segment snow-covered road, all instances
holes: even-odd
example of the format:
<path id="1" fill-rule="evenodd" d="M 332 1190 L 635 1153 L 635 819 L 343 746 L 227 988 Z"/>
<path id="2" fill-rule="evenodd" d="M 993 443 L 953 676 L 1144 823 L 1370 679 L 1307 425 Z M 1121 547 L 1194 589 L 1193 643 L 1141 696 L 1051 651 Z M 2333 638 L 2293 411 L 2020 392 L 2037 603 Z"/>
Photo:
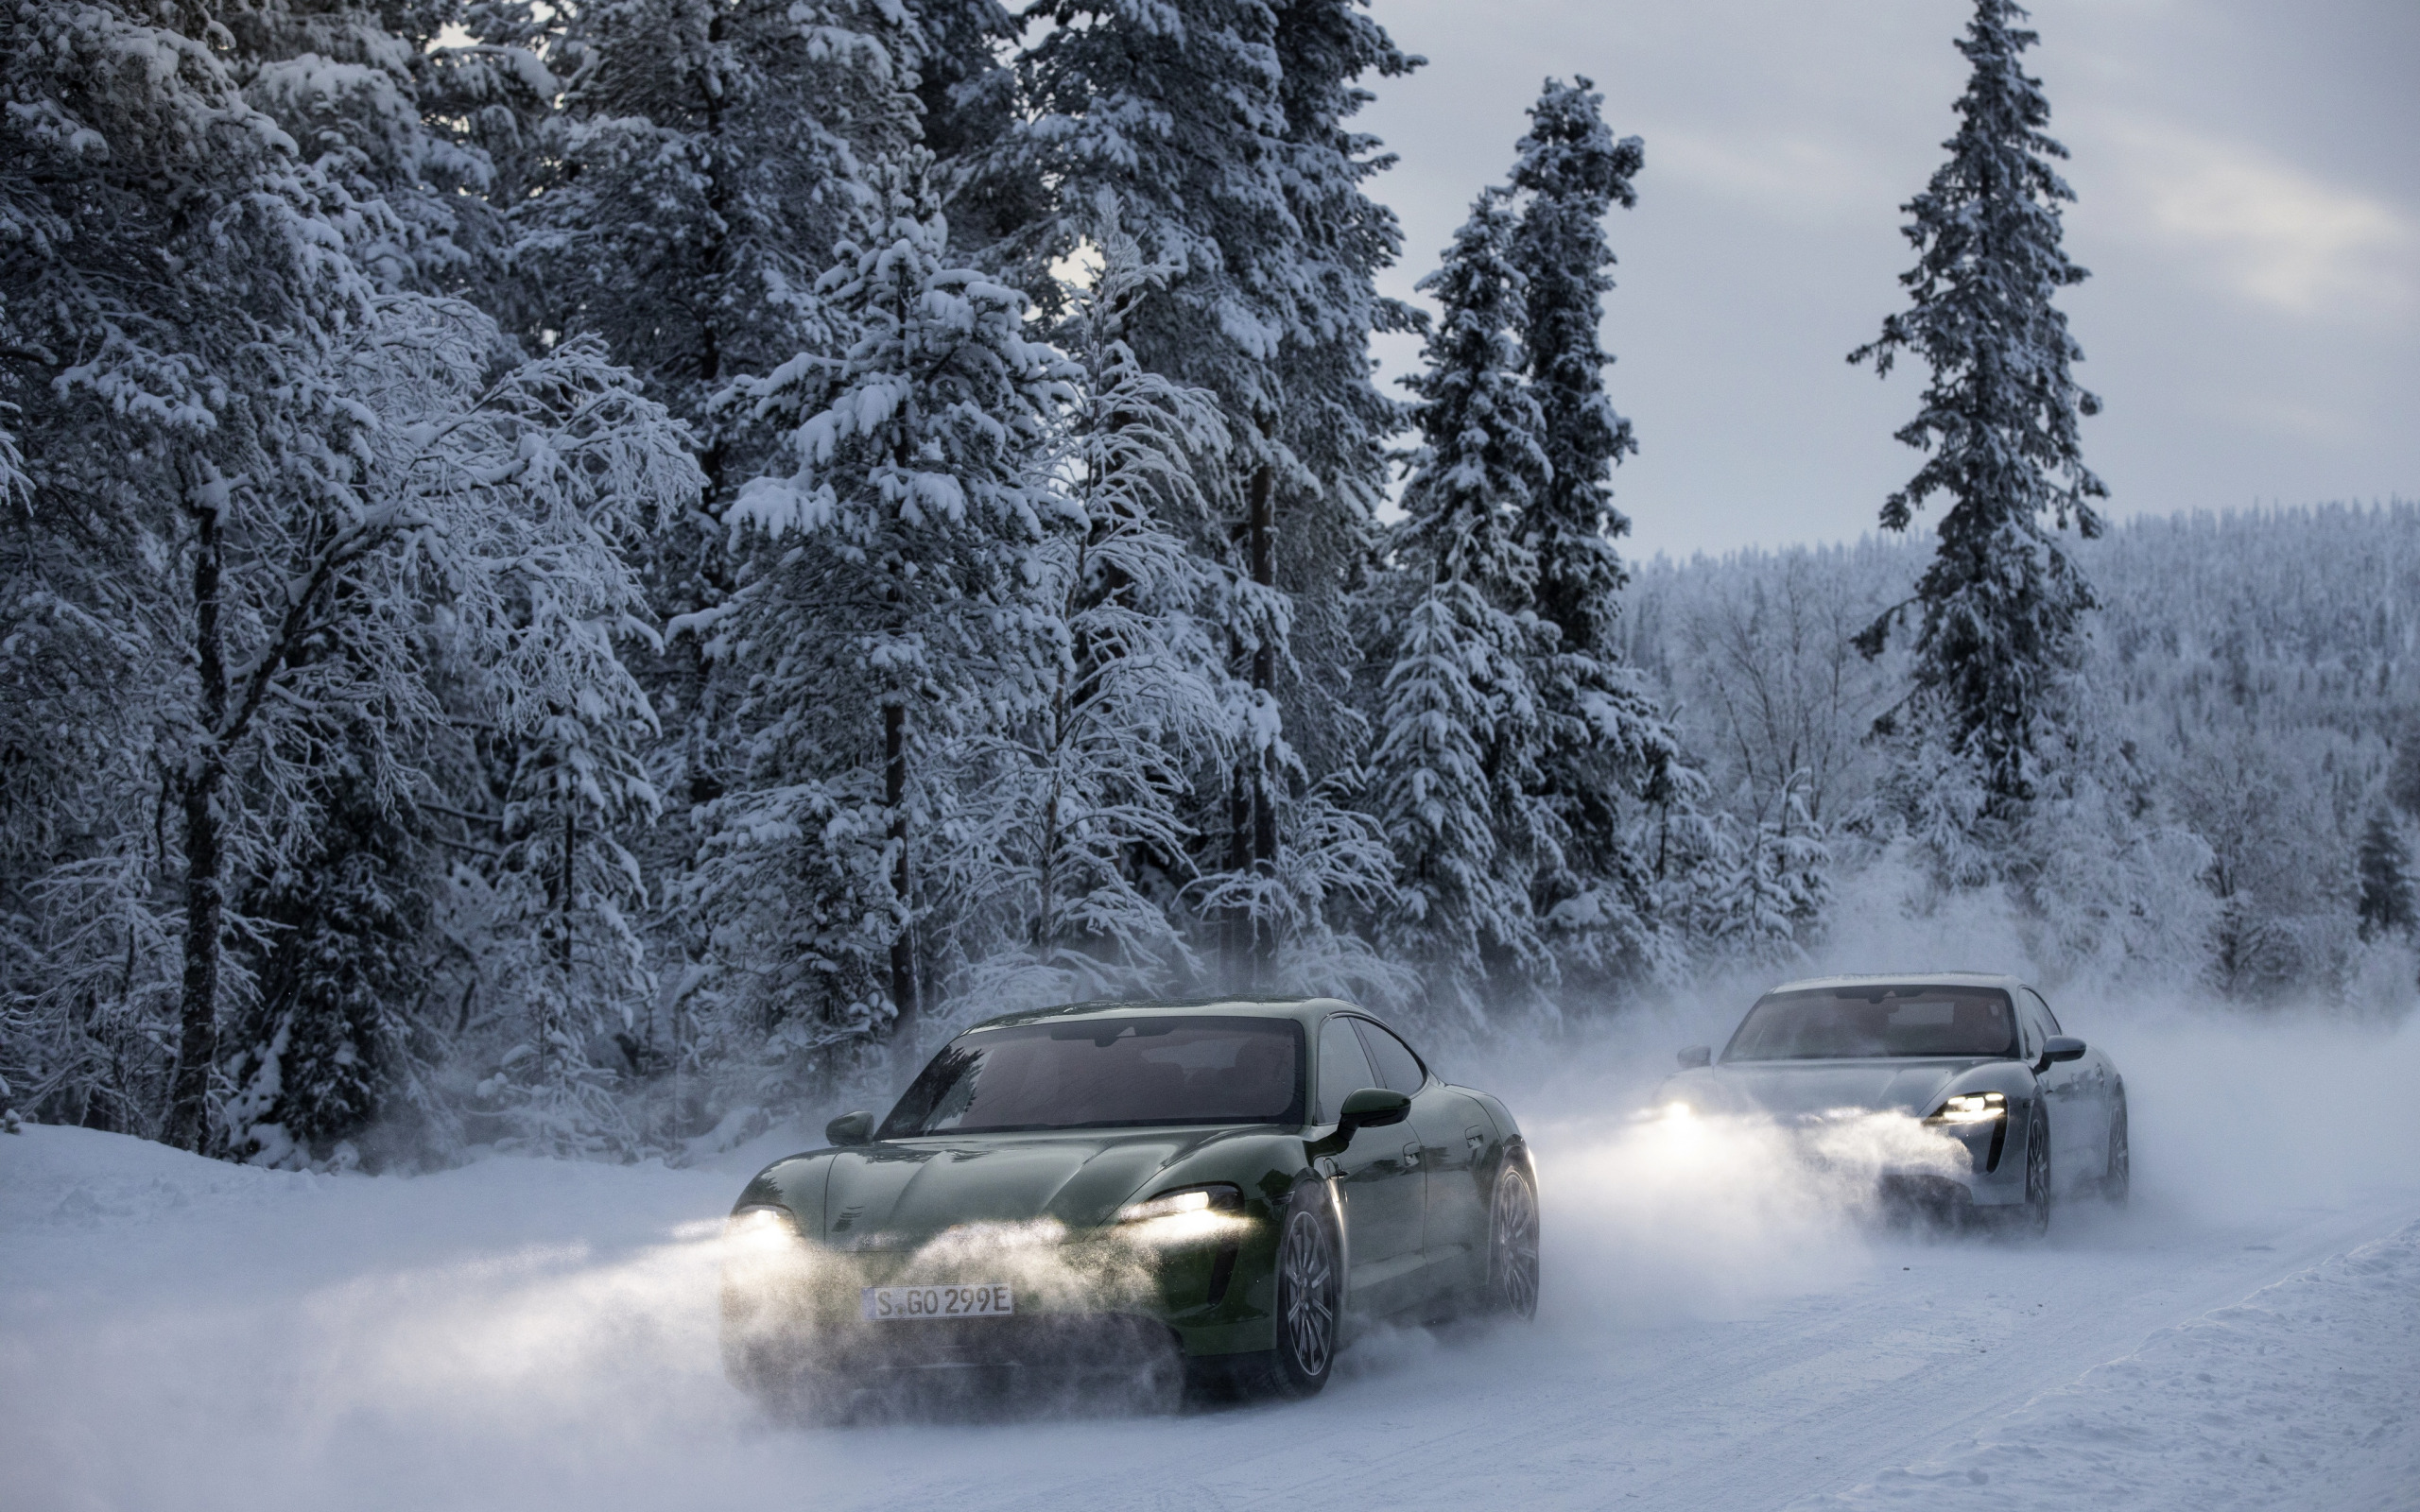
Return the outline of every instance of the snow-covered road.
<path id="1" fill-rule="evenodd" d="M 714 1223 L 762 1146 L 687 1171 L 497 1160 L 420 1179 L 324 1177 L 229 1168 L 112 1136 L 41 1127 L 0 1143 L 0 1500 L 12 1508 L 857 1507 L 1712 1507 L 1908 1506 L 1986 1486 L 1994 1506 L 2420 1508 L 2420 1034 L 2170 1021 L 2104 1033 L 2133 1089 L 2139 1184 L 2128 1211 L 2068 1206 L 2045 1245 L 1898 1237 L 1858 1221 L 1803 1181 L 1777 1179 L 1756 1131 L 1642 1125 L 1625 1115 L 1653 1075 L 1648 1045 L 1611 1043 L 1528 1084 L 1495 1077 L 1532 1125 L 1548 1205 L 1547 1300 L 1535 1327 L 1393 1332 L 1361 1341 L 1315 1401 L 1141 1417 L 791 1430 L 767 1426 L 720 1381 L 713 1343 Z"/>

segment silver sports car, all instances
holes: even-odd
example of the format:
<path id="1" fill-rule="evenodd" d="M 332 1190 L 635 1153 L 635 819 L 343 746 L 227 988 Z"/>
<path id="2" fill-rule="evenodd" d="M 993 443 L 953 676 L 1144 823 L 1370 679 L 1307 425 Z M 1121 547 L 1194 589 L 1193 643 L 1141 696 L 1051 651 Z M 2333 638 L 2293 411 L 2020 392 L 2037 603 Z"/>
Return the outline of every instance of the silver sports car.
<path id="1" fill-rule="evenodd" d="M 2107 1055 L 2065 1033 L 2041 994 L 2014 977 L 1942 972 L 1918 976 L 1825 978 L 1789 983 L 1770 990 L 1753 1006 L 1719 1056 L 1700 1045 L 1680 1052 L 1682 1071 L 1666 1082 L 1658 1102 L 1703 1112 L 1757 1111 L 1795 1125 L 1865 1114 L 1904 1114 L 1964 1151 L 1927 1139 L 1921 1160 L 1881 1172 L 1887 1194 L 2010 1221 L 2037 1233 L 2046 1229 L 2053 1198 L 2089 1191 L 2122 1204 L 2131 1181 L 2125 1083 Z"/>

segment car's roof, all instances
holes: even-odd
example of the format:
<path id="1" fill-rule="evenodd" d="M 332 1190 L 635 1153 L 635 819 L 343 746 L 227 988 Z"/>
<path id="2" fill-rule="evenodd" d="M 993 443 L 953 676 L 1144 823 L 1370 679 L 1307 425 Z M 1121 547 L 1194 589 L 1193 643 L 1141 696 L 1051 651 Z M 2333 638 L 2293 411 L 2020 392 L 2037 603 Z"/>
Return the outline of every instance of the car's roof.
<path id="1" fill-rule="evenodd" d="M 1840 975 L 1787 981 L 1769 989 L 1772 993 L 1828 989 L 1857 987 L 1897 986 L 1922 987 L 1938 986 L 1964 986 L 1993 988 L 2011 991 L 2031 987 L 2022 979 L 2006 974 L 1959 971 Z"/>
<path id="2" fill-rule="evenodd" d="M 1331 997 L 1235 995 L 1191 999 L 1093 1000 L 999 1015 L 973 1025 L 968 1032 L 1052 1021 L 1112 1018 L 1207 1015 L 1287 1019 L 1311 1025 L 1334 1011 L 1365 1012 L 1346 1000 Z"/>

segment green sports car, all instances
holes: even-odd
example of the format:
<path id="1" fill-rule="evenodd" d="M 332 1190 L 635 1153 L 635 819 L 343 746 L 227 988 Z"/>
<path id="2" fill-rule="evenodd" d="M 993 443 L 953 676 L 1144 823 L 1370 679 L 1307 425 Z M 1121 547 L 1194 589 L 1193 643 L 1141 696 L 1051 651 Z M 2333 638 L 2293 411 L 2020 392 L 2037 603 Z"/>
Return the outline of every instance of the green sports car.
<path id="1" fill-rule="evenodd" d="M 1539 1222 L 1534 1166 L 1517 1125 L 1495 1097 L 1442 1082 L 1393 1030 L 1342 1000 L 1315 999 L 1086 1003 L 994 1018 L 956 1038 L 928 1063 L 877 1128 L 869 1113 L 848 1113 L 826 1125 L 831 1147 L 777 1160 L 750 1181 L 733 1211 L 722 1283 L 723 1353 L 733 1379 L 776 1409 L 812 1411 L 889 1379 L 1013 1375 L 1023 1368 L 1129 1370 L 1151 1358 L 1276 1394 L 1306 1396 L 1324 1385 L 1350 1322 L 1490 1311 L 1528 1318 L 1537 1305 Z"/>

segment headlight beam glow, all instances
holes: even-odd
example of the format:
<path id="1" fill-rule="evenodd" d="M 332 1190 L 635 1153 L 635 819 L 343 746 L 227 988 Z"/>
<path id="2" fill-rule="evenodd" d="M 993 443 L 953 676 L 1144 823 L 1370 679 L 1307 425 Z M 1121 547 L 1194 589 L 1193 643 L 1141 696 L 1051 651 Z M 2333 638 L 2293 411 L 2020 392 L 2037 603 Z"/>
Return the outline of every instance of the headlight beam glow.
<path id="1" fill-rule="evenodd" d="M 2007 1107 L 2005 1094 L 1996 1091 L 1955 1094 L 1949 1097 L 1931 1121 L 1951 1124 L 1975 1124 L 1990 1122 L 2006 1116 Z"/>

